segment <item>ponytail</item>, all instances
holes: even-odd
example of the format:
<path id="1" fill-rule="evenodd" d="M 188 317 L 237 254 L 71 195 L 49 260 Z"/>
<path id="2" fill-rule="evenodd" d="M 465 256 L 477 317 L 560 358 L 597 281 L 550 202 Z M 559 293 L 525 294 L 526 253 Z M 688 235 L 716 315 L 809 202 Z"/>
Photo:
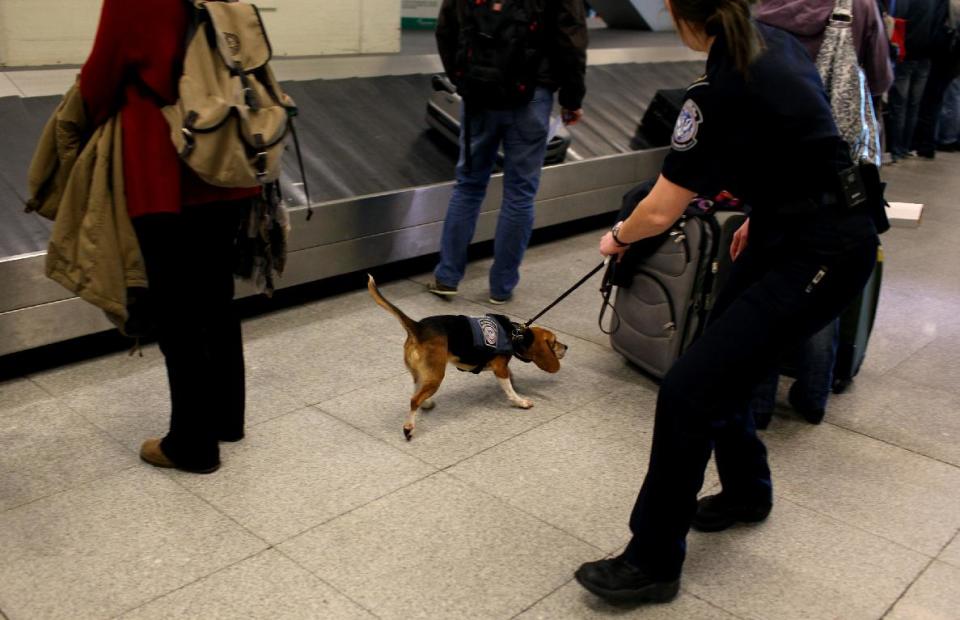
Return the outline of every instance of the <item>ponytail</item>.
<path id="1" fill-rule="evenodd" d="M 750 6 L 756 0 L 670 0 L 675 19 L 694 25 L 701 26 L 709 37 L 723 33 L 727 47 L 737 69 L 746 77 L 752 63 L 763 49 L 762 40 L 751 18 Z"/>
<path id="2" fill-rule="evenodd" d="M 743 0 L 721 0 L 714 15 L 706 23 L 707 31 L 711 32 L 714 23 L 723 30 L 727 47 L 737 69 L 744 75 L 748 74 L 749 67 L 760 52 L 762 47 L 762 43 L 758 32 L 751 18 L 749 3 Z"/>

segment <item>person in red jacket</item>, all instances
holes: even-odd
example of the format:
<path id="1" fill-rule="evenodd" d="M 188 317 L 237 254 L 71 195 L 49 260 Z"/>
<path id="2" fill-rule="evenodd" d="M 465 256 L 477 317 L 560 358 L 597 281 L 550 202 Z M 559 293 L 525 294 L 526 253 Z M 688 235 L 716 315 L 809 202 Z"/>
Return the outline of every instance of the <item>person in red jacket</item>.
<path id="1" fill-rule="evenodd" d="M 238 441 L 244 436 L 245 378 L 241 326 L 231 304 L 234 293 L 233 271 L 236 239 L 252 199 L 260 189 L 224 189 L 207 185 L 181 163 L 172 143 L 169 129 L 160 107 L 176 102 L 190 8 L 184 0 L 105 0 L 94 46 L 81 72 L 80 87 L 89 118 L 97 125 L 119 113 L 123 134 L 123 160 L 126 199 L 145 263 L 158 341 L 166 362 L 171 399 L 171 427 L 164 439 L 147 439 L 141 449 L 141 458 L 152 465 L 205 474 L 220 468 L 219 441 Z"/>

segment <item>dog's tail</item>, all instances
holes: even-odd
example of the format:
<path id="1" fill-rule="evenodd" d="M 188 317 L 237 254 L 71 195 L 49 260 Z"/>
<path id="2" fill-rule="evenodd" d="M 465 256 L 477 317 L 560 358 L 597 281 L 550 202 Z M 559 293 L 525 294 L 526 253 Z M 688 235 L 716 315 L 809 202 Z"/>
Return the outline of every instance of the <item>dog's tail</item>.
<path id="1" fill-rule="evenodd" d="M 398 308 L 386 299 L 380 292 L 372 275 L 368 274 L 368 290 L 376 303 L 398 318 L 401 323 L 410 336 L 417 340 L 418 334 L 418 326 L 416 322 L 406 315 Z"/>

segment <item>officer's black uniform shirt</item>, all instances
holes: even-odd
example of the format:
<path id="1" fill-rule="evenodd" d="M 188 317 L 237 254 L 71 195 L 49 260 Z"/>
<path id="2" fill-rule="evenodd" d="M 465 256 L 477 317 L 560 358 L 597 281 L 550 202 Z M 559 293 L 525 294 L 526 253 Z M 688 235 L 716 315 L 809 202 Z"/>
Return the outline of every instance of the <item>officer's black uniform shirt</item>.
<path id="1" fill-rule="evenodd" d="M 829 102 L 816 68 L 802 46 L 789 33 L 761 24 L 756 24 L 766 48 L 752 64 L 746 77 L 736 68 L 722 34 L 717 37 L 709 53 L 705 76 L 690 86 L 673 135 L 672 148 L 663 165 L 662 174 L 672 182 L 701 195 L 712 196 L 725 189 L 743 200 L 751 208 L 751 244 L 777 245 L 787 238 L 833 250 L 876 233 L 868 218 L 822 207 L 825 195 L 835 190 L 837 173 L 850 165 L 849 155 L 836 127 Z"/>

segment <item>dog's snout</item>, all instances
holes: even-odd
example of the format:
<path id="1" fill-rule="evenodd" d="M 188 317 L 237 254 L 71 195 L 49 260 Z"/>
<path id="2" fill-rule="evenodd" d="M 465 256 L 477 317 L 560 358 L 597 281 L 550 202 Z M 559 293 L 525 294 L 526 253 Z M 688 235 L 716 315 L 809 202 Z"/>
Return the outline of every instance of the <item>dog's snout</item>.
<path id="1" fill-rule="evenodd" d="M 563 343 L 557 342 L 555 347 L 555 351 L 558 359 L 563 359 L 569 347 Z"/>

